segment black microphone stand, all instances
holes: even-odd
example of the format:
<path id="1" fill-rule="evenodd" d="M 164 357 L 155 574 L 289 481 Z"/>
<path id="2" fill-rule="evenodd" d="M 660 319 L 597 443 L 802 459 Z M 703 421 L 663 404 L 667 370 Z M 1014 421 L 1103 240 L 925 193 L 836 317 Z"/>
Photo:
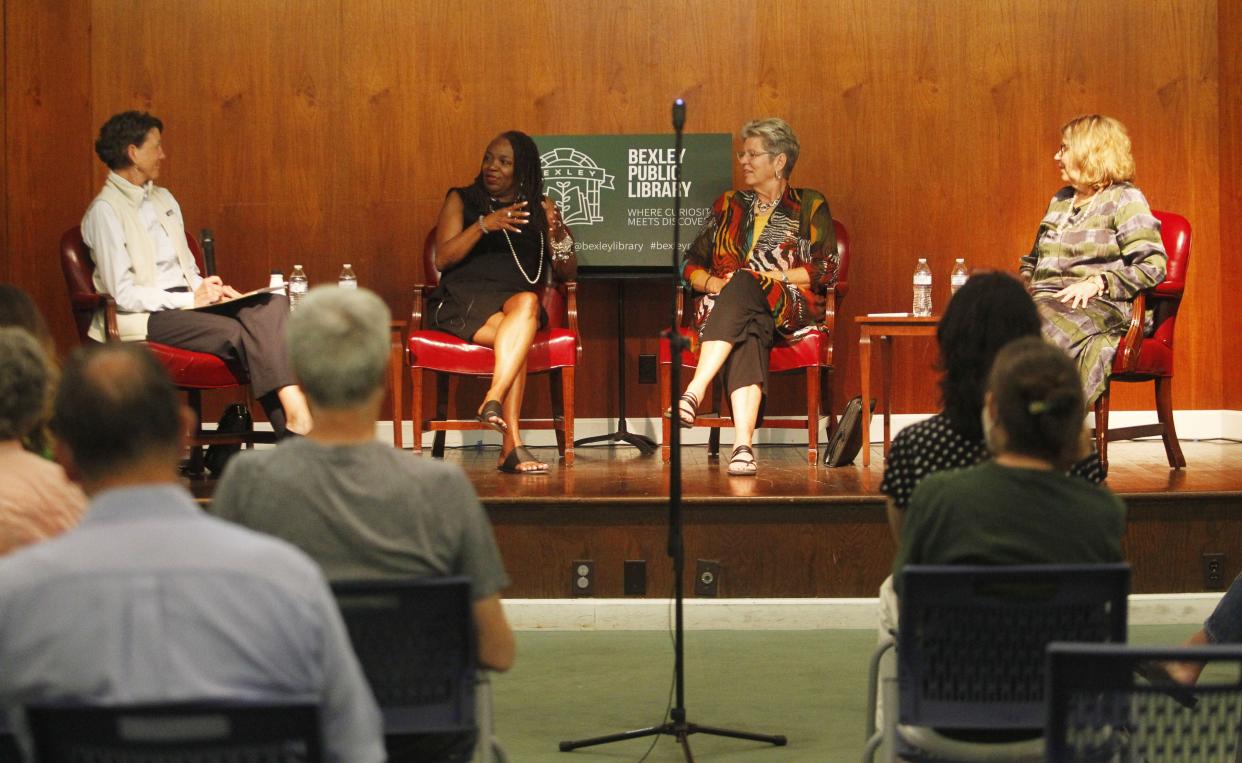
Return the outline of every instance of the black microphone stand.
<path id="1" fill-rule="evenodd" d="M 684 638 L 684 549 L 682 527 L 680 427 L 678 400 L 674 399 L 672 406 L 673 425 L 670 429 L 670 507 L 668 550 L 673 566 L 675 614 L 674 637 L 674 673 L 675 701 L 667 722 L 654 726 L 581 740 L 560 742 L 559 749 L 563 752 L 585 747 L 665 734 L 673 736 L 681 747 L 688 762 L 693 763 L 693 757 L 689 743 L 689 736 L 696 733 L 768 743 L 779 747 L 788 743 L 784 735 L 766 735 L 695 724 L 688 721 L 685 705 Z M 675 291 L 682 288 L 680 271 L 681 163 L 683 129 L 685 120 L 685 102 L 679 98 L 673 103 L 673 125 L 675 132 L 675 160 L 674 171 L 675 207 L 672 259 Z M 680 333 L 677 313 L 674 306 L 667 335 L 673 360 L 671 367 L 671 384 L 675 395 L 680 388 L 681 354 L 688 344 Z"/>

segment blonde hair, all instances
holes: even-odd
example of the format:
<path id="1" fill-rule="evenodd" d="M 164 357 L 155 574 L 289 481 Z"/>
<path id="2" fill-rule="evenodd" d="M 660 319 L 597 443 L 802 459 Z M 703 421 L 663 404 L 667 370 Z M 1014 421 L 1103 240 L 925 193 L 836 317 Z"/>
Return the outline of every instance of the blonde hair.
<path id="1" fill-rule="evenodd" d="M 1062 126 L 1062 135 L 1066 153 L 1078 168 L 1071 180 L 1075 185 L 1092 187 L 1098 190 L 1114 183 L 1131 181 L 1135 174 L 1135 164 L 1131 151 L 1131 141 L 1123 124 L 1113 118 L 1096 114 L 1079 116 Z"/>
<path id="2" fill-rule="evenodd" d="M 787 162 L 782 173 L 785 180 L 789 178 L 798 159 L 800 148 L 799 142 L 791 127 L 783 119 L 771 117 L 764 119 L 757 119 L 746 123 L 741 130 L 743 140 L 754 137 L 760 138 L 766 150 L 775 155 L 785 154 Z"/>

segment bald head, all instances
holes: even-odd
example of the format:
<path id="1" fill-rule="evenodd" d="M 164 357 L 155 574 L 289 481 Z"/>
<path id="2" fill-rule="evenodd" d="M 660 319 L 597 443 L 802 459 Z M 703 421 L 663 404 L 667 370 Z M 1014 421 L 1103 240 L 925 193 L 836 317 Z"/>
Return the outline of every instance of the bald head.
<path id="1" fill-rule="evenodd" d="M 129 465 L 166 456 L 172 464 L 178 458 L 182 430 L 181 407 L 176 389 L 164 370 L 150 353 L 141 345 L 110 343 L 76 350 L 66 365 L 55 401 L 51 426 L 54 433 L 71 451 L 75 467 L 87 480 L 98 480 Z"/>

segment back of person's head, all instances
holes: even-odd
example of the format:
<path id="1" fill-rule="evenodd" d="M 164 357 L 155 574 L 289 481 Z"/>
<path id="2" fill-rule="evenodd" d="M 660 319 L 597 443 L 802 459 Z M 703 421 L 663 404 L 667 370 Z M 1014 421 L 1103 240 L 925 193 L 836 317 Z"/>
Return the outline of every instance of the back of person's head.
<path id="1" fill-rule="evenodd" d="M 1063 350 L 1037 336 L 1017 340 L 1007 345 L 998 353 L 989 378 L 989 388 L 995 408 L 996 421 L 1003 431 L 988 446 L 995 451 L 1015 453 L 1048 461 L 1058 468 L 1066 469 L 1081 457 L 1083 425 L 1085 406 L 1081 380 L 1073 362 Z"/>
<path id="2" fill-rule="evenodd" d="M 25 329 L 40 343 L 47 354 L 49 362 L 55 359 L 55 346 L 50 332 L 42 315 L 28 294 L 20 288 L 10 284 L 0 284 L 0 327 L 13 326 Z"/>
<path id="3" fill-rule="evenodd" d="M 112 116 L 101 127 L 95 146 L 96 154 L 104 164 L 113 170 L 121 170 L 133 165 L 127 150 L 130 145 L 142 147 L 151 129 L 165 130 L 161 120 L 146 112 L 126 111 Z"/>
<path id="4" fill-rule="evenodd" d="M 989 372 L 999 350 L 1014 339 L 1040 335 L 1040 320 L 1034 302 L 1019 281 L 1006 273 L 993 271 L 974 273 L 951 299 L 937 328 L 939 351 L 939 368 L 943 373 L 940 385 L 944 414 L 963 437 L 973 440 L 982 439 L 980 415 Z"/>
<path id="5" fill-rule="evenodd" d="M 45 352 L 36 339 L 22 327 L 0 327 L 0 441 L 16 440 L 24 437 L 44 419 L 50 374 Z"/>
<path id="6" fill-rule="evenodd" d="M 383 386 L 389 362 L 390 340 L 390 313 L 385 303 L 374 293 L 365 289 L 342 289 L 331 285 L 314 288 L 290 317 L 287 328 L 287 343 L 296 375 L 308 399 L 317 406 L 338 409 L 355 407 L 365 402 Z"/>
<path id="7" fill-rule="evenodd" d="M 51 425 L 55 436 L 70 449 L 75 467 L 86 479 L 95 480 L 143 460 L 166 454 L 171 463 L 175 463 L 182 441 L 182 408 L 177 391 L 163 367 L 143 346 L 123 343 L 108 343 L 75 350 L 67 362 L 55 400 Z"/>

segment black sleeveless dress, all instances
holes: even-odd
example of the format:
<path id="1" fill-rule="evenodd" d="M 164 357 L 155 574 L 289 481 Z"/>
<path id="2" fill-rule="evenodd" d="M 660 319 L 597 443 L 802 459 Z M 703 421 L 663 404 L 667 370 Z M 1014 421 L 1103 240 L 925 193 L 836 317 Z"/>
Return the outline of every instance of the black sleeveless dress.
<path id="1" fill-rule="evenodd" d="M 440 283 L 429 297 L 428 316 L 431 327 L 469 341 L 491 316 L 500 311 L 504 303 L 515 294 L 525 291 L 535 292 L 546 280 L 551 269 L 535 221 L 535 215 L 542 213 L 542 208 L 532 204 L 532 220 L 519 234 L 494 231 L 484 235 L 464 259 L 441 274 Z M 476 225 L 478 218 L 504 205 L 490 202 L 485 195 L 470 187 L 451 189 L 463 199 L 463 226 Z M 539 320 L 540 329 L 547 325 L 548 317 L 541 306 Z M 537 279 L 535 284 L 530 283 L 529 278 Z"/>

